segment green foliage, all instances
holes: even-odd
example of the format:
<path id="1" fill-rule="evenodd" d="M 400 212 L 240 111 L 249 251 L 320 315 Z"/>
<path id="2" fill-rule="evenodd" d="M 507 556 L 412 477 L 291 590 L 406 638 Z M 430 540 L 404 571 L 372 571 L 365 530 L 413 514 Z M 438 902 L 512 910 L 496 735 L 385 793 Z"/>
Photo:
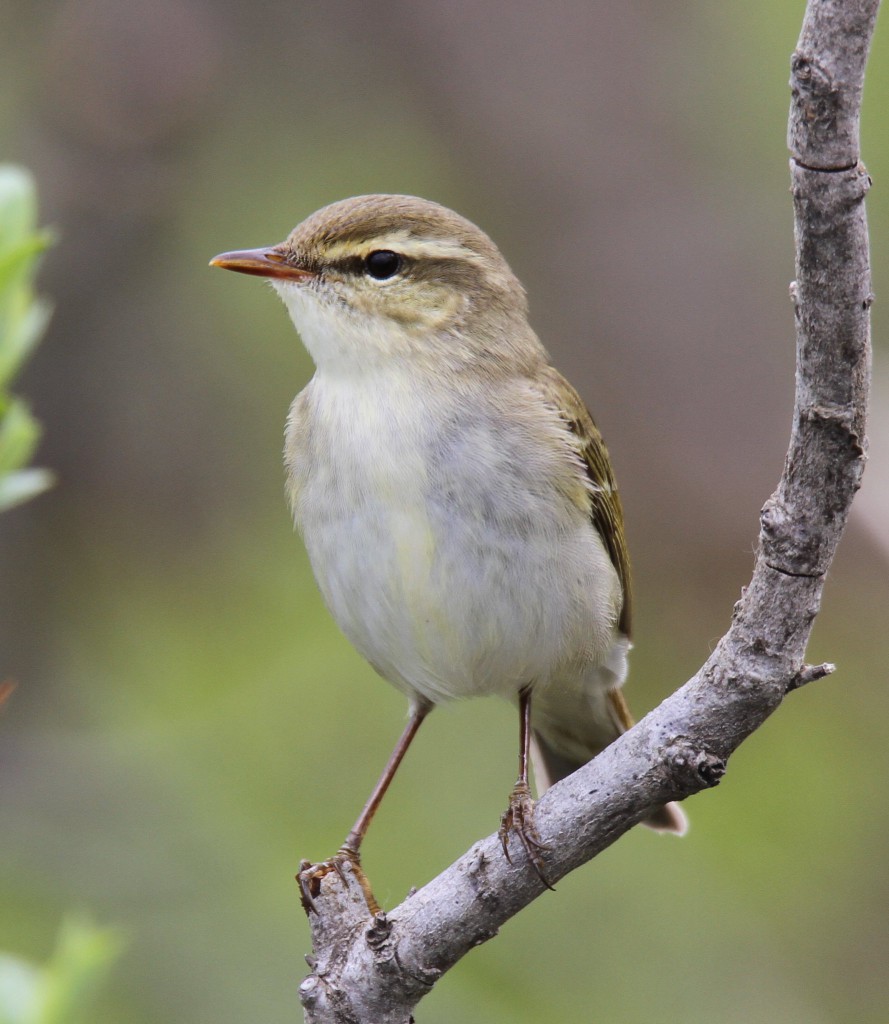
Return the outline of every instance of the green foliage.
<path id="1" fill-rule="evenodd" d="M 76 1024 L 86 1020 L 95 994 L 101 985 L 110 966 L 119 954 L 122 944 L 119 934 L 111 929 L 97 927 L 82 919 L 68 919 L 62 926 L 54 953 L 45 967 L 39 967 L 9 955 L 0 955 L 0 1024 Z"/>
<path id="2" fill-rule="evenodd" d="M 8 390 L 11 382 L 42 335 L 50 315 L 49 306 L 34 295 L 33 282 L 39 257 L 50 241 L 49 232 L 36 229 L 37 202 L 34 181 L 25 170 L 11 165 L 0 165 L 0 512 L 27 500 L 49 487 L 53 479 L 47 470 L 24 468 L 32 455 L 39 439 L 40 429 L 24 401 L 11 395 Z"/>

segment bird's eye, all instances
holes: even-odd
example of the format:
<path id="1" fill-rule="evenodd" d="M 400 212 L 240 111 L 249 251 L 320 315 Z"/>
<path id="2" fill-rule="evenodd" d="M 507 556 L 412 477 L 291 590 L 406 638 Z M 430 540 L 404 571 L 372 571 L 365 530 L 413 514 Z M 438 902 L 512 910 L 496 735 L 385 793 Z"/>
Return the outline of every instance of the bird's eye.
<path id="1" fill-rule="evenodd" d="M 365 259 L 365 269 L 370 276 L 377 280 L 386 280 L 398 273 L 403 264 L 403 259 L 398 253 L 388 250 L 374 250 Z"/>

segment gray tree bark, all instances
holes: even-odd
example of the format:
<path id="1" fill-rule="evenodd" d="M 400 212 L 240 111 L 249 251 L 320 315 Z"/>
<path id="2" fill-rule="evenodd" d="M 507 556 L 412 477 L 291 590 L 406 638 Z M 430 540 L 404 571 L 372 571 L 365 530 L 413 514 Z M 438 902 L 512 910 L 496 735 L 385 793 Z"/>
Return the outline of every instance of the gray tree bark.
<path id="1" fill-rule="evenodd" d="M 790 442 L 780 483 L 761 511 L 759 545 L 751 581 L 735 606 L 730 628 L 697 674 L 592 762 L 548 791 L 538 804 L 535 822 L 545 846 L 548 877 L 555 882 L 603 850 L 658 806 L 718 784 L 730 755 L 780 704 L 788 693 L 833 671 L 831 665 L 805 665 L 805 650 L 824 584 L 866 462 L 865 422 L 870 372 L 870 272 L 864 197 L 871 182 L 859 159 L 859 115 L 865 65 L 880 0 L 809 0 L 800 39 L 792 58 L 789 140 L 796 243 L 796 280 L 791 286 L 797 326 L 797 384 Z M 349 869 L 324 875 L 310 915 L 314 952 L 300 994 L 308 1024 L 408 1024 L 415 1005 L 463 954 L 495 935 L 500 926 L 545 890 L 539 877 L 522 858 L 507 863 L 495 834 L 480 841 L 445 871 L 390 912 L 370 917 L 361 884 Z"/>

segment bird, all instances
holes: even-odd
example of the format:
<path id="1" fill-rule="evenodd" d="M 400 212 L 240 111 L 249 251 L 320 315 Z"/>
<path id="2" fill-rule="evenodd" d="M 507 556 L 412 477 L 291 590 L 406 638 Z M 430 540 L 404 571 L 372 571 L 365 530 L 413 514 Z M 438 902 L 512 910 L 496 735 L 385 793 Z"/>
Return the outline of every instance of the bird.
<path id="1" fill-rule="evenodd" d="M 513 702 L 519 711 L 519 769 L 497 832 L 506 858 L 515 839 L 546 886 L 545 850 L 535 826 L 528 768 L 531 761 L 538 794 L 580 767 L 634 724 L 622 692 L 632 631 L 631 580 L 621 501 L 603 438 L 578 393 L 554 366 L 529 322 L 526 292 L 493 241 L 470 220 L 432 201 L 408 195 L 375 194 L 342 199 L 311 214 L 277 245 L 221 253 L 210 265 L 267 279 L 282 300 L 315 366 L 315 374 L 289 407 L 284 455 L 289 503 L 323 599 L 341 631 L 373 668 L 409 699 L 408 724 L 338 855 L 315 867 L 304 861 L 301 883 L 309 908 L 323 874 L 349 861 L 360 875 L 370 909 L 377 906 L 359 861 L 361 846 L 371 821 L 421 723 L 436 705 L 455 699 L 494 694 Z M 687 827 L 683 811 L 674 802 L 652 810 L 645 824 L 681 835 Z"/>

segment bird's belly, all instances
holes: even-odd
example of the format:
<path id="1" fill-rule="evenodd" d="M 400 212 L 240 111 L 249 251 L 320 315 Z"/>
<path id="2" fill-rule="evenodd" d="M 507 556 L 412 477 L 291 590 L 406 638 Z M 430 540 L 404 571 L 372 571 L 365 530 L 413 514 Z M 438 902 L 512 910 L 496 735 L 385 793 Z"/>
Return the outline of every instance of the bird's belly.
<path id="1" fill-rule="evenodd" d="M 305 542 L 324 599 L 343 632 L 378 672 L 405 692 L 420 695 L 433 702 L 479 694 L 514 695 L 523 685 L 545 683 L 558 676 L 579 674 L 606 655 L 614 639 L 617 579 L 599 538 L 588 522 L 579 522 L 573 531 L 553 531 L 548 517 L 523 514 L 520 529 L 502 516 L 489 521 L 466 513 L 427 493 L 409 496 L 415 480 L 376 494 L 371 487 L 335 512 L 302 523 Z"/>
<path id="2" fill-rule="evenodd" d="M 481 401 L 471 406 L 439 401 L 393 378 L 381 387 L 344 391 L 337 379 L 316 377 L 311 386 L 312 430 L 290 454 L 293 507 L 323 597 L 342 631 L 379 673 L 404 691 L 434 701 L 487 693 L 513 696 L 522 686 L 574 679 L 609 656 L 622 600 L 620 580 L 587 513 L 564 495 L 564 480 L 573 466 L 519 422 Z"/>

